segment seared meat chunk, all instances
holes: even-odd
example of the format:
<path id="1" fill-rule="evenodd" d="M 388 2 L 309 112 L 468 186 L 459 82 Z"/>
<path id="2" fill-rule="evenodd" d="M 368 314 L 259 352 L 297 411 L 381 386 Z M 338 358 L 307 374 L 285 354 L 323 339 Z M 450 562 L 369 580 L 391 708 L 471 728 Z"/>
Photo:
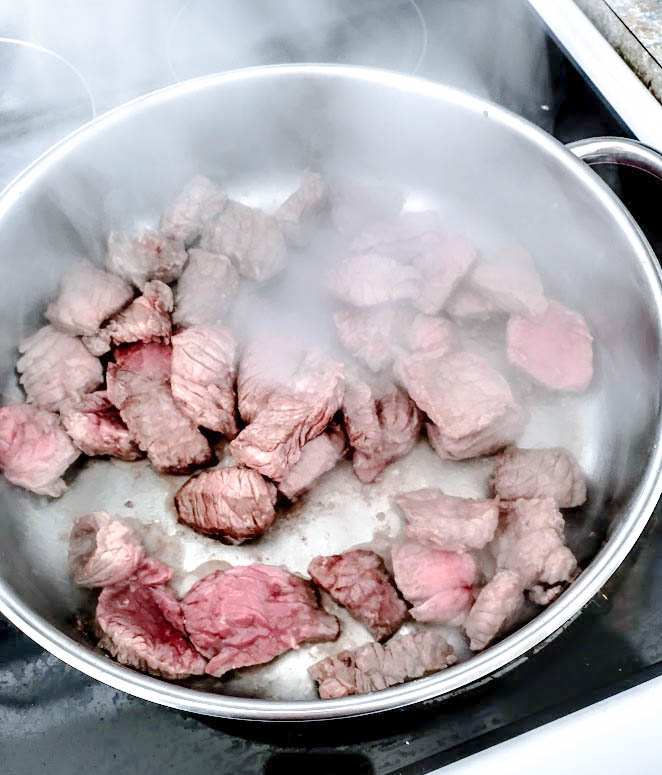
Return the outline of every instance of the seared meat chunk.
<path id="1" fill-rule="evenodd" d="M 205 224 L 200 244 L 202 249 L 230 257 L 238 267 L 240 274 L 258 282 L 266 281 L 284 268 L 287 252 L 285 241 L 276 221 L 258 209 L 252 208 L 230 199 L 223 210 Z"/>
<path id="2" fill-rule="evenodd" d="M 227 202 L 227 196 L 219 187 L 206 177 L 198 174 L 189 181 L 175 198 L 165 213 L 161 222 L 161 229 L 163 234 L 172 239 L 178 240 L 188 245 L 201 235 L 204 224 L 209 218 L 222 210 Z"/>
<path id="3" fill-rule="evenodd" d="M 106 262 L 108 270 L 130 281 L 142 291 L 149 280 L 159 280 L 165 283 L 171 283 L 179 277 L 187 260 L 187 254 L 182 241 L 160 235 L 149 229 L 144 229 L 132 238 L 114 233 L 110 234 L 108 241 L 108 252 Z"/>
<path id="4" fill-rule="evenodd" d="M 115 406 L 110 403 L 106 391 L 99 391 L 82 396 L 78 400 L 64 403 L 60 409 L 62 424 L 77 447 L 85 454 L 89 456 L 109 455 L 123 460 L 132 461 L 141 457 L 141 453 Z"/>
<path id="5" fill-rule="evenodd" d="M 527 252 L 517 247 L 512 247 L 491 258 L 478 263 L 471 274 L 470 280 L 473 287 L 481 294 L 492 301 L 500 309 L 506 312 L 527 315 L 539 315 L 545 312 L 547 305 L 541 281 L 532 258 Z"/>
<path id="6" fill-rule="evenodd" d="M 186 628 L 195 647 L 210 660 L 206 668 L 206 673 L 219 677 L 234 669 L 268 662 L 289 649 L 296 648 L 302 643 L 335 640 L 339 633 L 338 619 L 320 608 L 314 591 L 310 583 L 280 567 L 256 564 L 215 572 L 198 581 L 185 596 L 182 602 Z"/>
<path id="7" fill-rule="evenodd" d="M 71 335 L 89 335 L 95 333 L 102 323 L 117 312 L 133 298 L 133 288 L 121 278 L 104 271 L 85 260 L 67 273 L 61 281 L 57 298 L 47 308 L 46 316 L 52 325 L 58 330 Z"/>
<path id="8" fill-rule="evenodd" d="M 172 342 L 171 386 L 174 399 L 180 410 L 199 426 L 222 433 L 232 439 L 238 432 L 234 386 L 236 366 L 236 343 L 230 331 L 219 326 L 213 327 L 193 326 L 174 336 Z"/>
<path id="9" fill-rule="evenodd" d="M 548 497 L 501 502 L 501 523 L 495 543 L 497 567 L 518 572 L 524 587 L 529 589 L 538 584 L 553 585 L 571 580 L 576 570 L 577 562 L 572 552 L 564 543 L 564 519 L 553 498 Z"/>
<path id="10" fill-rule="evenodd" d="M 502 570 L 497 573 L 480 592 L 467 617 L 464 626 L 466 633 L 470 640 L 470 648 L 475 651 L 482 650 L 511 623 L 515 616 L 523 606 L 524 600 L 522 579 L 516 572 L 509 570 Z"/>
<path id="11" fill-rule="evenodd" d="M 71 530 L 69 548 L 69 563 L 75 583 L 80 586 L 90 588 L 107 586 L 121 582 L 134 575 L 144 560 L 144 554 L 140 539 L 126 523 L 119 519 L 113 519 L 105 510 L 84 515 L 76 519 Z"/>
<path id="12" fill-rule="evenodd" d="M 509 360 L 543 385 L 554 390 L 573 392 L 583 392 L 589 385 L 593 376 L 593 339 L 582 316 L 554 301 L 550 301 L 545 312 L 534 318 L 514 315 L 509 319 L 507 329 L 507 346 Z"/>
<path id="13" fill-rule="evenodd" d="M 290 387 L 276 390 L 268 397 L 266 405 L 253 420 L 230 444 L 231 453 L 239 463 L 255 469 L 264 475 L 276 480 L 281 479 L 300 458 L 302 447 L 324 431 L 341 404 L 344 386 L 343 366 L 320 351 L 310 351 L 295 374 Z"/>
<path id="14" fill-rule="evenodd" d="M 333 187 L 331 194 L 332 207 L 331 214 L 332 221 L 337 230 L 346 235 L 351 236 L 362 230 L 369 229 L 374 222 L 389 221 L 397 217 L 401 212 L 404 202 L 404 195 L 401 188 L 383 183 L 377 185 L 352 182 L 341 182 Z"/>
<path id="15" fill-rule="evenodd" d="M 386 640 L 396 632 L 406 617 L 407 607 L 398 594 L 390 579 L 382 559 L 379 555 L 371 551 L 359 549 L 336 555 L 315 557 L 308 566 L 308 572 L 315 583 L 320 587 L 326 590 L 335 601 L 348 609 L 352 616 L 368 628 L 375 640 L 380 641 Z"/>
<path id="16" fill-rule="evenodd" d="M 250 469 L 226 467 L 200 473 L 187 481 L 176 494 L 175 501 L 179 521 L 200 532 L 220 539 L 226 543 L 238 544 L 262 534 L 275 520 L 276 488 L 257 472 Z"/>
<path id="17" fill-rule="evenodd" d="M 14 404 L 0 408 L 0 466 L 7 481 L 36 493 L 56 497 L 60 496 L 67 488 L 61 477 L 71 464 L 79 457 L 80 451 L 76 449 L 62 427 L 56 414 L 35 408 L 26 404 Z"/>
<path id="18" fill-rule="evenodd" d="M 435 488 L 425 488 L 396 495 L 394 500 L 403 511 L 407 519 L 407 537 L 414 541 L 432 544 L 436 547 L 444 550 L 461 552 L 481 549 L 492 540 L 497 527 L 499 516 L 498 502 L 494 500 L 480 500 L 450 496 Z"/>
<path id="19" fill-rule="evenodd" d="M 524 449 L 509 447 L 497 456 L 491 482 L 495 495 L 504 500 L 514 500 L 520 498 L 532 498 L 553 497 L 560 508 L 581 506 L 586 500 L 586 483 L 575 457 L 567 450 L 560 448 L 536 449 Z"/>
<path id="20" fill-rule="evenodd" d="M 171 346 L 155 343 L 126 346 L 115 351 L 115 363 L 109 363 L 107 371 L 108 397 L 119 410 L 121 416 L 141 450 L 145 452 L 156 471 L 175 473 L 187 473 L 193 468 L 210 460 L 212 454 L 208 442 L 191 420 L 179 410 L 172 396 L 170 385 Z"/>
<path id="21" fill-rule="evenodd" d="M 401 336 L 402 329 L 406 327 L 411 316 L 406 309 L 391 304 L 383 304 L 374 306 L 361 308 L 347 307 L 335 313 L 333 317 L 338 338 L 347 351 L 376 373 L 383 370 L 393 362 L 396 352 L 397 344 Z"/>
<path id="22" fill-rule="evenodd" d="M 20 376 L 19 380 L 26 392 L 28 402 L 44 409 L 56 411 L 65 400 L 74 399 L 85 393 L 95 390 L 103 381 L 103 371 L 100 361 L 89 353 L 79 339 L 59 332 L 47 325 L 19 344 L 19 351 L 23 354 L 16 364 Z"/>
<path id="23" fill-rule="evenodd" d="M 287 240 L 295 246 L 305 246 L 310 240 L 315 218 L 327 203 L 327 186 L 321 174 L 307 169 L 303 174 L 299 187 L 276 211 L 275 218 Z"/>
<path id="24" fill-rule="evenodd" d="M 151 584 L 141 582 L 138 578 L 131 578 L 124 582 L 103 588 L 99 597 L 96 610 L 96 622 L 101 635 L 99 644 L 122 664 L 148 671 L 153 674 L 170 678 L 182 678 L 205 673 L 205 660 L 191 645 L 184 629 L 181 605 L 167 586 L 161 583 Z"/>
<path id="25" fill-rule="evenodd" d="M 501 312 L 495 301 L 486 295 L 474 288 L 462 286 L 453 293 L 445 306 L 446 313 L 458 321 L 483 321 L 487 320 Z"/>
<path id="26" fill-rule="evenodd" d="M 224 319 L 239 286 L 239 274 L 227 256 L 212 253 L 199 249 L 190 249 L 189 260 L 178 281 L 175 293 L 175 308 L 172 316 L 173 322 L 181 326 L 202 325 L 210 325 Z"/>
<path id="27" fill-rule="evenodd" d="M 428 435 L 439 456 L 461 459 L 482 455 L 491 454 L 515 440 L 521 431 L 527 418 L 526 412 L 516 401 L 506 380 L 479 356 L 468 352 L 453 352 L 441 358 L 432 358 L 428 354 L 419 352 L 401 360 L 398 367 L 400 379 L 419 408 L 429 416 L 434 425 L 428 428 Z"/>
<path id="28" fill-rule="evenodd" d="M 303 493 L 311 488 L 321 476 L 334 468 L 341 458 L 344 451 L 346 440 L 342 428 L 332 425 L 328 430 L 302 446 L 300 458 L 288 471 L 278 484 L 279 491 L 290 500 L 294 501 Z"/>
<path id="29" fill-rule="evenodd" d="M 460 237 L 431 232 L 418 239 L 418 250 L 412 261 L 413 266 L 422 274 L 423 280 L 420 286 L 420 292 L 415 301 L 415 306 L 422 312 L 433 315 L 438 313 L 443 307 L 460 281 L 474 262 L 477 254 L 474 246 L 467 240 Z"/>
<path id="30" fill-rule="evenodd" d="M 381 395 L 377 393 L 366 383 L 359 380 L 353 380 L 347 386 L 343 403 L 343 411 L 345 427 L 350 445 L 353 451 L 352 461 L 355 474 L 362 482 L 367 483 L 375 481 L 388 465 L 408 454 L 413 448 L 419 435 L 421 424 L 421 415 L 412 401 L 399 389 L 392 387 Z"/>
<path id="31" fill-rule="evenodd" d="M 421 631 L 413 634 L 396 636 L 384 645 L 370 642 L 351 650 L 346 650 L 317 662 L 309 668 L 309 674 L 319 685 L 319 694 L 321 699 L 333 699 L 376 691 L 436 672 L 456 663 L 457 659 L 450 646 L 442 636 L 432 631 Z"/>
<path id="32" fill-rule="evenodd" d="M 415 606 L 410 611 L 411 616 L 421 622 L 436 622 L 455 626 L 463 622 L 474 600 L 474 586 L 477 580 L 477 569 L 475 561 L 470 554 L 440 550 L 431 546 L 413 543 L 394 546 L 392 550 L 393 569 L 396 585 L 406 600 Z"/>
<path id="33" fill-rule="evenodd" d="M 388 256 L 376 253 L 369 253 L 358 255 L 349 255 L 328 273 L 327 288 L 336 296 L 347 303 L 361 307 L 408 299 L 415 299 L 420 292 L 421 274 L 416 268 L 400 262 Z"/>
<path id="34" fill-rule="evenodd" d="M 170 336 L 172 328 L 170 314 L 173 308 L 173 297 L 171 289 L 159 280 L 146 282 L 142 295 L 137 298 L 125 309 L 116 315 L 101 329 L 91 336 L 83 336 L 83 342 L 92 354 L 100 356 L 109 351 L 111 347 L 126 343 L 156 341 Z"/>

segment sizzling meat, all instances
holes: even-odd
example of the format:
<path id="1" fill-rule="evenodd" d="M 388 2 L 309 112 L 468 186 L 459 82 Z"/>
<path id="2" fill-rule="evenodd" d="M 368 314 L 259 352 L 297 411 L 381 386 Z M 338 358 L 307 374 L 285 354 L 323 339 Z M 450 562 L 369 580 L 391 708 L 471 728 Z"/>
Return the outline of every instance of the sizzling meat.
<path id="1" fill-rule="evenodd" d="M 402 212 L 397 218 L 391 220 L 377 221 L 370 224 L 351 241 L 350 248 L 351 252 L 362 253 L 375 251 L 385 253 L 404 260 L 409 260 L 415 256 L 419 246 L 417 238 L 430 232 L 439 232 L 440 224 L 438 213 L 431 211 Z"/>
<path id="2" fill-rule="evenodd" d="M 148 229 L 144 229 L 132 239 L 112 232 L 108 241 L 107 268 L 112 272 L 128 280 L 142 291 L 149 280 L 159 280 L 165 283 L 171 283 L 179 277 L 187 260 L 187 255 L 183 242 L 160 235 Z"/>
<path id="3" fill-rule="evenodd" d="M 407 325 L 409 316 L 403 308 L 390 304 L 383 304 L 364 308 L 346 307 L 335 313 L 333 317 L 338 338 L 346 350 L 374 372 L 382 371 L 393 362 L 396 351 L 395 347 L 401 336 L 401 330 Z"/>
<path id="4" fill-rule="evenodd" d="M 319 173 L 305 170 L 298 188 L 276 211 L 275 217 L 283 233 L 289 242 L 296 246 L 305 246 L 310 240 L 315 218 L 327 203 L 327 184 Z"/>
<path id="5" fill-rule="evenodd" d="M 406 342 L 409 349 L 416 352 L 422 352 L 434 357 L 442 357 L 452 351 L 455 346 L 455 337 L 451 324 L 443 318 L 417 313 L 406 330 Z"/>
<path id="6" fill-rule="evenodd" d="M 470 640 L 470 648 L 475 651 L 482 650 L 511 623 L 524 604 L 523 587 L 522 580 L 516 572 L 509 570 L 502 570 L 497 573 L 480 592 L 467 617 L 464 626 L 467 635 Z"/>
<path id="7" fill-rule="evenodd" d="M 476 248 L 464 238 L 436 233 L 426 233 L 418 240 L 419 249 L 412 263 L 421 273 L 423 278 L 415 304 L 420 311 L 432 315 L 439 313 L 457 285 L 467 272 L 476 259 Z"/>
<path id="8" fill-rule="evenodd" d="M 189 249 L 189 260 L 180 277 L 175 292 L 175 307 L 172 317 L 174 323 L 181 326 L 202 325 L 211 325 L 224 319 L 239 287 L 239 274 L 228 257 L 198 249 Z"/>
<path id="9" fill-rule="evenodd" d="M 330 271 L 327 280 L 327 287 L 334 295 L 349 304 L 361 307 L 402 300 L 415 299 L 420 292 L 421 276 L 416 268 L 400 262 L 388 256 L 375 253 L 369 253 L 358 255 L 350 255 Z"/>
<path id="10" fill-rule="evenodd" d="M 300 458 L 288 471 L 278 484 L 279 491 L 290 500 L 294 501 L 302 494 L 312 488 L 321 476 L 333 469 L 340 460 L 345 448 L 346 439 L 342 428 L 332 425 L 328 430 L 302 446 Z"/>
<path id="11" fill-rule="evenodd" d="M 489 260 L 481 261 L 474 269 L 471 275 L 471 283 L 478 292 L 491 301 L 500 309 L 506 312 L 527 315 L 536 315 L 543 314 L 547 307 L 547 303 L 540 278 L 530 255 L 521 249 L 515 247 L 503 252 Z"/>
<path id="12" fill-rule="evenodd" d="M 204 176 L 197 174 L 189 181 L 173 201 L 161 220 L 161 232 L 168 237 L 182 242 L 188 245 L 201 235 L 204 224 L 208 219 L 223 209 L 227 201 L 227 197 L 217 185 Z"/>

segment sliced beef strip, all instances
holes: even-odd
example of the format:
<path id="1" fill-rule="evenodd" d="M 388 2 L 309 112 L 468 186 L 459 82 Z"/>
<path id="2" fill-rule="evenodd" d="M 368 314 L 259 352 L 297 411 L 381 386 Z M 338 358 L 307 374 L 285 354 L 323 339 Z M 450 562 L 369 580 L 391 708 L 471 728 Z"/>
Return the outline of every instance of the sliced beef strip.
<path id="1" fill-rule="evenodd" d="M 230 199 L 222 211 L 210 219 L 204 226 L 200 246 L 203 250 L 228 256 L 234 261 L 241 275 L 259 282 L 263 282 L 271 278 L 284 268 L 287 255 L 285 240 L 275 220 L 258 209 L 252 208 Z"/>
<path id="2" fill-rule="evenodd" d="M 69 564 L 76 584 L 86 588 L 103 587 L 124 581 L 135 574 L 144 559 L 142 543 L 133 530 L 122 520 L 112 518 L 105 510 L 84 515 L 76 519 L 70 533 L 69 552 Z"/>
<path id="3" fill-rule="evenodd" d="M 292 501 L 296 500 L 300 495 L 311 489 L 321 476 L 333 469 L 342 457 L 346 443 L 345 435 L 341 427 L 332 425 L 328 430 L 302 446 L 300 458 L 287 472 L 278 484 L 278 490 L 287 498 Z"/>
<path id="4" fill-rule="evenodd" d="M 79 339 L 59 332 L 47 324 L 32 336 L 20 342 L 19 350 L 22 354 L 17 363 L 20 381 L 26 392 L 28 402 L 34 404 L 40 408 L 55 411 L 64 401 L 78 398 L 82 394 L 95 390 L 103 381 L 103 371 L 100 361 L 90 354 Z"/>
<path id="5" fill-rule="evenodd" d="M 422 274 L 423 280 L 420 286 L 420 292 L 413 303 L 421 312 L 432 315 L 439 313 L 444 306 L 454 290 L 475 261 L 477 253 L 473 244 L 461 237 L 434 232 L 430 232 L 421 236 L 418 240 L 418 248 L 411 264 Z"/>
<path id="6" fill-rule="evenodd" d="M 307 169 L 303 174 L 300 184 L 296 191 L 285 200 L 275 213 L 275 218 L 287 240 L 293 245 L 302 247 L 308 244 L 311 238 L 315 219 L 327 203 L 328 187 L 321 174 Z"/>
<path id="7" fill-rule="evenodd" d="M 276 488 L 257 472 L 250 469 L 226 467 L 200 473 L 187 481 L 176 494 L 175 501 L 179 521 L 200 532 L 220 539 L 228 544 L 238 544 L 262 534 L 275 520 Z"/>
<path id="8" fill-rule="evenodd" d="M 474 600 L 474 589 L 477 579 L 477 565 L 471 554 L 440 550 L 432 546 L 414 543 L 406 543 L 392 547 L 393 569 L 396 585 L 406 600 L 415 606 L 410 611 L 411 616 L 421 622 L 434 622 L 456 626 L 462 624 Z"/>
<path id="9" fill-rule="evenodd" d="M 128 280 L 142 291 L 149 280 L 159 280 L 164 283 L 171 283 L 179 277 L 188 258 L 183 242 L 156 233 L 149 229 L 144 229 L 132 238 L 113 233 L 109 236 L 106 263 L 108 270 Z"/>
<path id="10" fill-rule="evenodd" d="M 155 280 L 146 283 L 142 294 L 127 307 L 112 318 L 107 324 L 92 335 L 83 337 L 84 344 L 91 353 L 97 356 L 101 356 L 117 345 L 136 342 L 150 342 L 169 337 L 172 330 L 170 313 L 173 309 L 173 297 L 171 289 L 161 281 Z"/>
<path id="11" fill-rule="evenodd" d="M 374 552 L 362 549 L 358 549 L 340 554 L 315 557 L 308 566 L 308 573 L 316 584 L 327 591 L 336 602 L 348 609 L 352 616 L 368 628 L 374 638 L 379 642 L 391 637 L 399 628 L 407 615 L 407 608 L 391 581 L 381 557 Z"/>
<path id="12" fill-rule="evenodd" d="M 185 633 L 181 606 L 169 588 L 163 584 L 147 584 L 133 578 L 122 583 L 106 587 L 101 591 L 96 608 L 96 622 L 100 635 L 99 644 L 122 664 L 144 670 L 159 676 L 179 679 L 204 673 L 206 661 L 192 646 Z"/>
<path id="13" fill-rule="evenodd" d="M 414 267 L 400 262 L 386 255 L 375 253 L 349 255 L 330 271 L 327 277 L 327 288 L 333 294 L 349 304 L 361 307 L 416 298 L 420 292 L 422 278 L 420 272 Z"/>
<path id="14" fill-rule="evenodd" d="M 61 280 L 57 297 L 47 308 L 46 317 L 56 330 L 72 335 L 93 335 L 104 321 L 116 313 L 133 298 L 132 286 L 121 278 L 102 270 L 85 260 L 68 272 Z"/>
<path id="15" fill-rule="evenodd" d="M 499 509 L 497 500 L 483 500 L 450 496 L 435 488 L 426 488 L 396 495 L 394 500 L 403 511 L 407 520 L 406 534 L 409 539 L 422 543 L 429 543 L 440 549 L 462 552 L 483 549 L 493 538 L 499 521 Z"/>
<path id="16" fill-rule="evenodd" d="M 495 301 L 475 288 L 462 285 L 451 296 L 445 306 L 445 312 L 459 322 L 464 321 L 485 321 L 503 312 L 497 305 Z"/>
<path id="17" fill-rule="evenodd" d="M 8 481 L 38 494 L 58 497 L 67 489 L 61 477 L 68 468 L 80 456 L 80 451 L 74 446 L 61 425 L 57 415 L 26 404 L 14 404 L 0 408 L 0 467 Z"/>
<path id="18" fill-rule="evenodd" d="M 256 564 L 212 573 L 195 584 L 182 600 L 186 628 L 192 642 L 200 652 L 210 660 L 206 668 L 206 673 L 219 677 L 234 669 L 268 662 L 288 650 L 297 647 L 302 643 L 335 640 L 339 633 L 339 624 L 336 618 L 320 608 L 313 588 L 310 583 L 280 567 Z"/>
<path id="19" fill-rule="evenodd" d="M 364 483 L 372 482 L 392 463 L 408 454 L 413 448 L 419 435 L 421 424 L 421 414 L 408 396 L 393 386 L 381 394 L 365 382 L 353 379 L 347 385 L 343 402 L 344 423 L 349 443 L 353 451 L 352 458 L 354 473 Z"/>
<path id="20" fill-rule="evenodd" d="M 208 443 L 195 424 L 179 410 L 172 396 L 170 385 L 171 348 L 167 345 L 153 343 L 127 346 L 115 350 L 115 363 L 108 364 L 107 375 L 108 395 L 112 403 L 116 406 L 140 449 L 146 453 L 152 465 L 158 472 L 186 473 L 211 459 L 212 453 Z"/>
<path id="21" fill-rule="evenodd" d="M 221 211 L 227 202 L 227 196 L 219 187 L 206 177 L 198 174 L 189 181 L 171 203 L 164 215 L 161 222 L 161 230 L 164 235 L 172 239 L 179 240 L 188 246 L 201 235 L 206 220 Z"/>
<path id="22" fill-rule="evenodd" d="M 465 631 L 470 641 L 470 648 L 474 651 L 482 650 L 496 637 L 504 631 L 524 605 L 523 584 L 522 580 L 518 573 L 510 570 L 503 570 L 498 572 L 481 590 L 466 619 L 464 626 Z"/>
<path id="23" fill-rule="evenodd" d="M 236 368 L 236 342 L 228 329 L 219 326 L 213 327 L 193 326 L 172 337 L 171 390 L 179 409 L 199 426 L 221 433 L 230 439 L 238 433 L 236 410 L 236 399 L 234 387 Z"/>
<path id="24" fill-rule="evenodd" d="M 67 402 L 60 407 L 60 416 L 64 427 L 76 446 L 85 454 L 89 456 L 109 455 L 122 460 L 131 461 L 141 458 L 141 453 L 116 407 L 111 404 L 105 390 L 87 394 L 72 402 Z"/>
<path id="25" fill-rule="evenodd" d="M 514 500 L 520 498 L 528 498 L 553 497 L 560 508 L 581 506 L 586 500 L 587 494 L 585 481 L 576 459 L 568 450 L 562 448 L 528 449 L 509 447 L 496 457 L 494 470 L 490 481 L 495 495 L 504 500 Z"/>
<path id="26" fill-rule="evenodd" d="M 370 228 L 374 222 L 387 222 L 397 217 L 402 210 L 404 202 L 404 194 L 400 187 L 382 183 L 378 185 L 344 181 L 334 183 L 331 189 L 331 220 L 338 231 L 347 236 L 352 236 L 363 230 Z"/>
<path id="27" fill-rule="evenodd" d="M 370 642 L 351 650 L 346 650 L 313 664 L 307 671 L 319 686 L 319 694 L 321 699 L 333 699 L 376 691 L 436 672 L 456 663 L 457 659 L 447 641 L 439 634 L 432 631 L 423 631 L 412 634 L 396 636 L 384 645 Z"/>
<path id="28" fill-rule="evenodd" d="M 261 409 L 255 418 L 230 444 L 231 453 L 240 464 L 256 469 L 265 476 L 277 480 L 281 479 L 299 459 L 304 445 L 322 433 L 340 407 L 344 389 L 344 377 L 342 365 L 319 350 L 311 350 L 305 357 L 300 367 L 295 374 L 290 387 L 276 390 L 268 398 L 265 407 Z"/>
<path id="29" fill-rule="evenodd" d="M 569 310 L 556 301 L 550 301 L 545 312 L 534 318 L 512 315 L 507 324 L 507 350 L 510 361 L 543 385 L 554 390 L 570 392 L 583 392 L 589 385 L 593 376 L 593 339 L 584 319 L 579 313 Z"/>
<path id="30" fill-rule="evenodd" d="M 189 260 L 178 281 L 175 292 L 175 306 L 172 317 L 174 323 L 183 327 L 195 325 L 211 325 L 224 319 L 239 287 L 239 273 L 227 256 L 198 249 L 189 249 Z"/>

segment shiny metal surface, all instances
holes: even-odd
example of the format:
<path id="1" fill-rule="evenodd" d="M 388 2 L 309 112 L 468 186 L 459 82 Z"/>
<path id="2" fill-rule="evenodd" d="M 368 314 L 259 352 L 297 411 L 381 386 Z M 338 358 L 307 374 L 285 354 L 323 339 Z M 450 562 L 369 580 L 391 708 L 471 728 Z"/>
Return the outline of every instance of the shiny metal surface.
<path id="1" fill-rule="evenodd" d="M 599 137 L 570 143 L 566 146 L 578 157 L 590 165 L 603 164 L 619 164 L 642 170 L 662 180 L 662 154 L 636 141 L 617 137 Z"/>
<path id="2" fill-rule="evenodd" d="M 399 521 L 388 496 L 403 487 L 441 484 L 453 495 L 478 495 L 485 491 L 489 462 L 443 463 L 422 444 L 374 487 L 360 487 L 345 465 L 332 473 L 315 492 L 252 547 L 226 547 L 178 527 L 171 504 L 176 478 L 158 477 L 145 465 L 91 460 L 77 472 L 67 495 L 52 503 L 4 485 L 0 490 L 0 611 L 54 655 L 101 681 L 148 700 L 198 713 L 256 719 L 326 718 L 385 710 L 460 690 L 525 657 L 577 614 L 618 567 L 645 525 L 660 494 L 660 386 L 662 339 L 660 275 L 655 258 L 628 213 L 597 176 L 554 139 L 508 111 L 459 91 L 414 78 L 362 68 L 304 65 L 249 69 L 195 80 L 148 95 L 105 115 L 70 136 L 28 168 L 0 197 L 0 254 L 3 260 L 0 348 L 5 401 L 17 395 L 13 371 L 16 340 L 38 326 L 43 307 L 63 271 L 83 254 L 101 261 L 106 231 L 152 221 L 179 186 L 197 170 L 217 179 L 231 194 L 270 208 L 294 185 L 301 168 L 316 160 L 329 173 L 399 183 L 408 191 L 408 208 L 437 207 L 447 222 L 468 231 L 484 251 L 516 238 L 537 258 L 549 293 L 586 314 L 596 339 L 597 378 L 587 395 L 555 399 L 535 390 L 528 398 L 533 414 L 522 444 L 563 444 L 574 451 L 590 480 L 588 506 L 568 517 L 569 539 L 586 570 L 552 606 L 502 642 L 440 674 L 372 695 L 322 702 L 314 699 L 304 665 L 340 647 L 330 643 L 302 649 L 230 682 L 170 683 L 123 668 L 76 639 L 71 617 L 84 600 L 68 579 L 65 559 L 68 529 L 79 512 L 101 507 L 142 521 L 149 550 L 178 568 L 180 590 L 197 564 L 211 560 L 280 562 L 303 571 L 312 555 L 398 534 Z M 361 641 L 366 634 L 348 627 L 342 646 Z"/>

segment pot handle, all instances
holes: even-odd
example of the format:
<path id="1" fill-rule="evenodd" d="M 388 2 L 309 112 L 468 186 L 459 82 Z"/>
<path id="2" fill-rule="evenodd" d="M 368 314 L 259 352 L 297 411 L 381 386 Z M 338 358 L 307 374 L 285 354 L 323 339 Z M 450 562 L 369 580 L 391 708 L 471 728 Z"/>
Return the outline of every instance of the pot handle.
<path id="1" fill-rule="evenodd" d="M 642 170 L 662 180 L 662 154 L 635 140 L 617 137 L 598 137 L 572 142 L 565 146 L 580 159 L 591 165 L 607 163 L 624 165 Z"/>

